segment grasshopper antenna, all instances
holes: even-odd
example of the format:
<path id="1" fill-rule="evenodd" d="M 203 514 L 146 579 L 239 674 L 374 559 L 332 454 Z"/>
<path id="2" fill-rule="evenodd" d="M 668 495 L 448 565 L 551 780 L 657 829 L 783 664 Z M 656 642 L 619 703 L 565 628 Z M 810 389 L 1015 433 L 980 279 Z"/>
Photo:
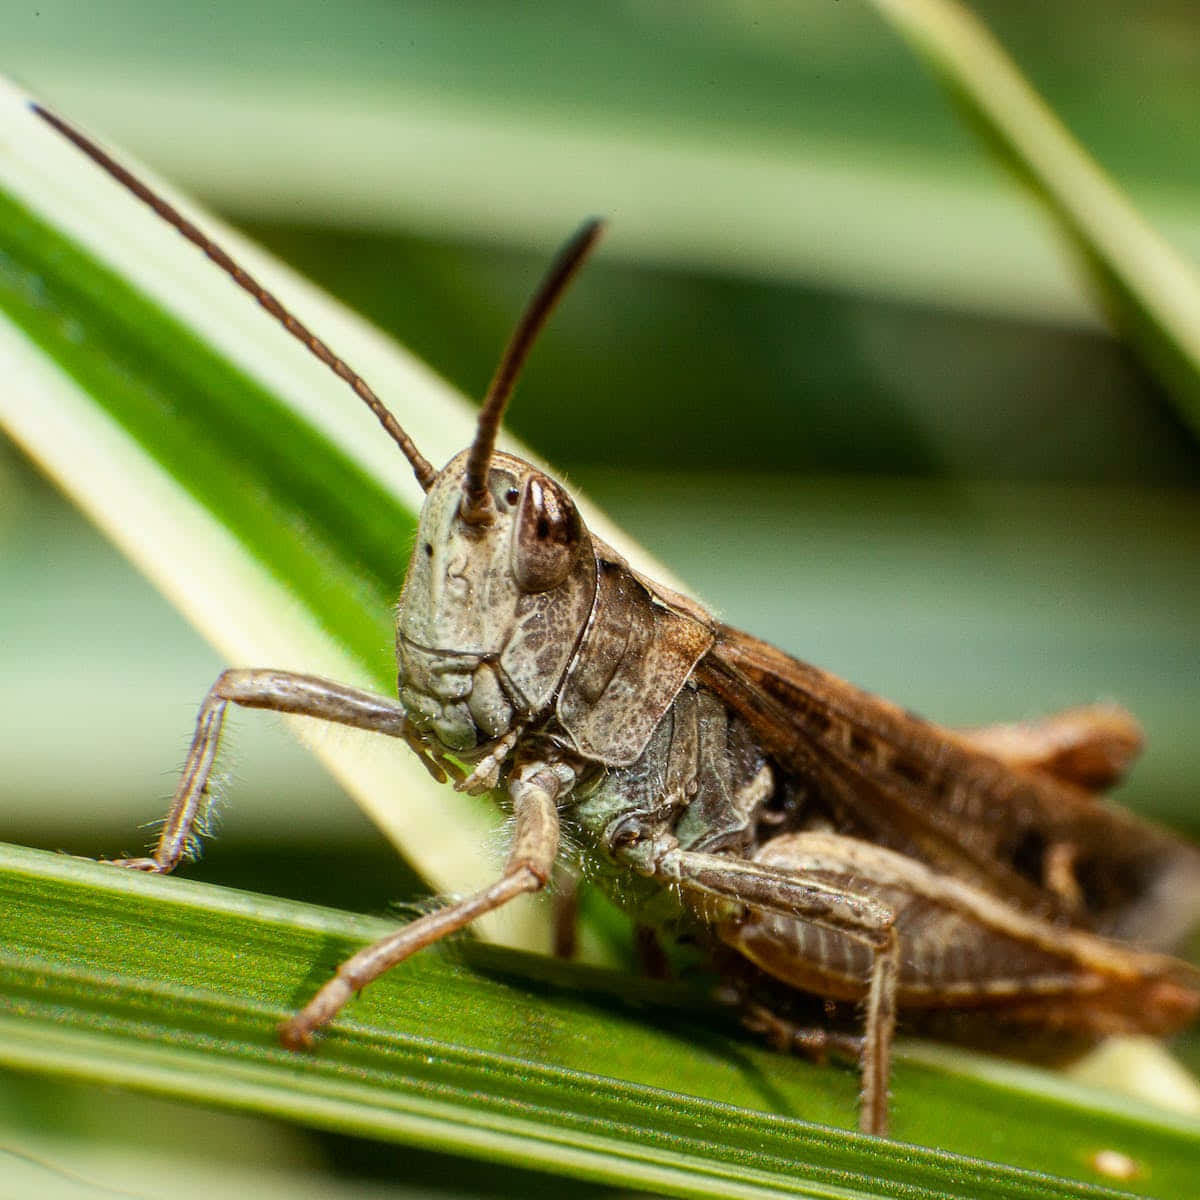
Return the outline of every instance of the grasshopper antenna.
<path id="1" fill-rule="evenodd" d="M 585 222 L 560 251 L 524 312 L 505 350 L 487 391 L 478 419 L 476 435 L 467 458 L 460 515 L 469 525 L 487 525 L 492 519 L 492 505 L 486 482 L 488 466 L 506 405 L 514 389 L 516 381 L 533 344 L 561 296 L 605 230 L 605 221 L 594 218 Z"/>
<path id="2" fill-rule="evenodd" d="M 363 378 L 303 324 L 270 292 L 188 219 L 77 129 L 36 103 L 31 103 L 32 111 L 63 135 L 106 172 L 198 248 L 336 375 L 350 386 L 374 414 L 408 460 L 422 489 L 428 492 L 438 472 L 420 452 L 403 428 Z"/>

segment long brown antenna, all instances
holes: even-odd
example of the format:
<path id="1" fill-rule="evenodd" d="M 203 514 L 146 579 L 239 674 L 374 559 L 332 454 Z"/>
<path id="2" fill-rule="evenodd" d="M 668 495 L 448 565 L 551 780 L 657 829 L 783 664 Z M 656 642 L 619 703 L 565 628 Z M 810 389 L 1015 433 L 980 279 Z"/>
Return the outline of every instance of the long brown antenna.
<path id="1" fill-rule="evenodd" d="M 505 409 L 521 369 L 537 337 L 562 294 L 604 231 L 605 221 L 594 218 L 585 222 L 560 251 L 524 312 L 505 350 L 489 387 L 478 418 L 476 435 L 468 455 L 463 486 L 464 495 L 459 514 L 470 524 L 486 524 L 491 520 L 492 506 L 487 487 L 488 466 Z"/>
<path id="2" fill-rule="evenodd" d="M 74 144 L 99 166 L 187 239 L 199 248 L 313 354 L 351 387 L 370 409 L 407 458 L 422 489 L 428 491 L 438 472 L 421 453 L 403 428 L 362 377 L 331 351 L 328 346 L 289 312 L 277 298 L 239 265 L 221 248 L 164 199 L 139 180 L 81 132 L 35 103 L 31 103 L 32 110 Z"/>

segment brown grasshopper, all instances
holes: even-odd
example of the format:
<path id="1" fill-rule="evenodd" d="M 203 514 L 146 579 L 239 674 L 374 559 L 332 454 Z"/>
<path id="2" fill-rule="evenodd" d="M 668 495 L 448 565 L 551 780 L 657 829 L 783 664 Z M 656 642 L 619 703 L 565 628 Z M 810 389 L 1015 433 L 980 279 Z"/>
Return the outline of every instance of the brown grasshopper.
<path id="1" fill-rule="evenodd" d="M 602 232 L 600 222 L 587 222 L 563 249 L 515 330 L 483 404 L 473 444 L 436 471 L 367 384 L 202 232 L 82 135 L 39 107 L 43 117 L 206 254 L 359 394 L 406 456 L 426 496 L 396 619 L 398 701 L 314 677 L 271 670 L 228 669 L 204 700 L 190 752 L 154 854 L 117 865 L 164 874 L 179 865 L 199 825 L 226 708 L 230 703 L 319 718 L 402 738 L 438 779 L 469 793 L 504 790 L 515 814 L 514 844 L 498 882 L 411 923 L 354 955 L 280 1031 L 285 1046 L 301 1049 L 367 984 L 418 950 L 550 880 L 565 825 L 584 872 L 642 921 L 688 937 L 709 951 L 751 1025 L 779 1044 L 819 1057 L 832 1050 L 857 1056 L 862 1077 L 860 1125 L 867 1133 L 887 1133 L 890 1050 L 896 1025 L 1033 1052 L 1049 1043 L 1068 1050 L 1117 1032 L 1171 1033 L 1200 1011 L 1200 973 L 1164 953 L 1200 912 L 1200 851 L 1099 798 L 1141 748 L 1136 722 L 1117 707 L 1080 708 L 1033 723 L 960 731 L 938 727 L 717 621 L 699 605 L 641 575 L 587 529 L 566 490 L 543 471 L 493 446 L 519 370 L 553 306 Z"/>

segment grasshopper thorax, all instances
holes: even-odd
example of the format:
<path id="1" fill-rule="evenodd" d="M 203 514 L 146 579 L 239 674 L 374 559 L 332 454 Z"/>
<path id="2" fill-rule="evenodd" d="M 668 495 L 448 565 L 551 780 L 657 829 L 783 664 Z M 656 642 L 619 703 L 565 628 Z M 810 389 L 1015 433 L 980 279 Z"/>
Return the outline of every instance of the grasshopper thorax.
<path id="1" fill-rule="evenodd" d="M 469 451 L 462 452 L 447 465 L 432 484 L 422 509 L 413 552 L 399 605 L 396 630 L 400 697 L 414 725 L 452 751 L 468 751 L 499 739 L 519 723 L 527 723 L 548 709 L 561 683 L 592 608 L 596 589 L 595 555 L 588 532 L 566 490 L 538 469 L 511 455 L 493 452 L 487 466 L 485 516 L 465 496 Z"/>

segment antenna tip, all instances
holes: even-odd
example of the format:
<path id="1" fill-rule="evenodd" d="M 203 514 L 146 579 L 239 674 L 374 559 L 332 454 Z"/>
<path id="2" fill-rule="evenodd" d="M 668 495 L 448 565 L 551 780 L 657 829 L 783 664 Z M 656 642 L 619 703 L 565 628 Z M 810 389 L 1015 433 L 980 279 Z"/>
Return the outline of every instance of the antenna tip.
<path id="1" fill-rule="evenodd" d="M 593 216 L 584 220 L 572 241 L 577 244 L 582 243 L 590 249 L 606 232 L 609 224 L 607 217 Z"/>

